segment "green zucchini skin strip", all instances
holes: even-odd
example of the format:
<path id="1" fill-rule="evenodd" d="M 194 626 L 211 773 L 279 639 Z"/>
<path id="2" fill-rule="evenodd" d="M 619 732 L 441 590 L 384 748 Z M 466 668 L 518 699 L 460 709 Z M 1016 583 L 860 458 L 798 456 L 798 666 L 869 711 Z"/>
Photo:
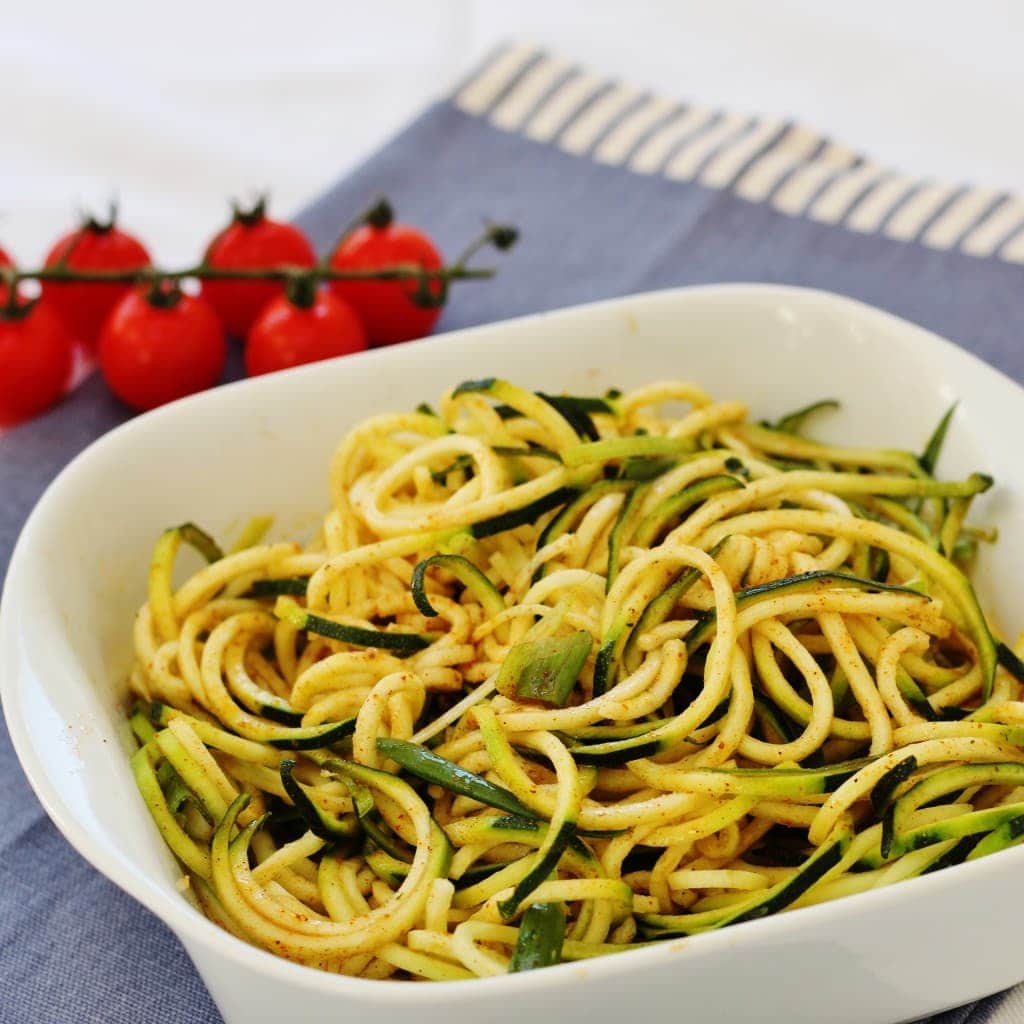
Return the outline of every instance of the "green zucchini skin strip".
<path id="1" fill-rule="evenodd" d="M 304 714 L 284 705 L 287 703 L 282 701 L 278 704 L 262 703 L 259 707 L 258 712 L 262 717 L 279 724 L 290 726 L 300 726 Z"/>
<path id="2" fill-rule="evenodd" d="M 185 803 L 190 801 L 203 816 L 207 816 L 206 808 L 199 802 L 169 762 L 165 761 L 157 771 L 157 776 L 164 791 L 168 807 L 173 814 L 177 814 Z"/>
<path id="3" fill-rule="evenodd" d="M 506 827 L 519 827 L 534 831 L 544 819 L 540 814 L 519 801 L 511 792 L 417 744 L 391 737 L 379 737 L 376 742 L 377 750 L 416 777 L 504 812 L 510 817 L 494 820 L 507 823 Z M 592 838 L 607 839 L 623 834 L 623 830 L 578 830 L 579 835 Z M 569 844 L 591 856 L 585 845 L 574 843 Z"/>
<path id="4" fill-rule="evenodd" d="M 841 408 L 841 403 L 835 399 L 822 399 L 780 417 L 774 425 L 767 425 L 772 429 L 779 432 L 793 434 L 798 434 L 806 420 L 819 412 L 826 410 L 837 410 Z"/>
<path id="5" fill-rule="evenodd" d="M 538 903 L 530 906 L 523 915 L 517 940 L 509 966 L 509 972 L 514 973 L 553 965 L 560 962 L 564 942 L 566 917 L 563 904 L 558 903 Z"/>
<path id="6" fill-rule="evenodd" d="M 943 554 L 948 558 L 952 560 L 971 501 L 971 497 L 959 497 L 946 502 L 947 512 L 939 530 L 940 548 Z"/>
<path id="7" fill-rule="evenodd" d="M 529 447 L 492 446 L 492 451 L 496 454 L 504 457 L 533 458 L 542 458 L 561 463 L 561 457 L 557 452 L 545 447 L 531 444 Z"/>
<path id="8" fill-rule="evenodd" d="M 593 441 L 599 440 L 600 435 L 590 416 L 590 410 L 586 405 L 590 402 L 600 403 L 594 411 L 607 411 L 607 403 L 600 399 L 586 400 L 582 399 L 576 400 L 559 396 L 554 396 L 541 392 L 535 392 L 538 396 L 558 411 L 573 428 L 580 437 L 585 437 Z"/>
<path id="9" fill-rule="evenodd" d="M 284 789 L 301 815 L 310 831 L 319 837 L 328 841 L 335 841 L 354 837 L 359 831 L 358 825 L 352 820 L 347 821 L 321 809 L 311 800 L 293 774 L 296 763 L 293 759 L 285 759 L 281 761 L 279 772 Z"/>
<path id="10" fill-rule="evenodd" d="M 905 586 L 883 583 L 842 572 L 826 570 L 811 571 L 738 591 L 735 596 L 737 608 L 742 608 L 763 598 L 775 596 L 779 593 L 798 593 L 812 590 L 825 589 L 834 584 L 860 590 L 910 594 L 921 597 L 919 592 Z M 713 609 L 700 617 L 697 625 L 686 638 L 687 648 L 691 653 L 711 638 L 718 616 Z"/>
<path id="11" fill-rule="evenodd" d="M 249 595 L 256 598 L 285 595 L 305 597 L 310 577 L 285 577 L 287 578 L 258 580 L 253 583 L 249 591 Z"/>
<path id="12" fill-rule="evenodd" d="M 482 393 L 512 407 L 522 414 L 534 419 L 551 434 L 558 443 L 554 446 L 559 449 L 580 439 L 580 434 L 575 424 L 546 396 L 528 391 L 505 380 L 494 378 L 463 382 L 452 391 L 453 397 L 469 393 Z M 573 418 L 587 414 L 575 407 L 571 414 Z"/>
<path id="13" fill-rule="evenodd" d="M 833 464 L 860 467 L 898 469 L 912 477 L 921 478 L 925 476 L 916 455 L 906 450 L 876 449 L 851 449 L 810 441 L 792 434 L 748 423 L 742 427 L 745 437 L 768 456 L 779 456 L 784 460 L 794 460 L 798 462 L 821 461 Z"/>
<path id="14" fill-rule="evenodd" d="M 224 556 L 224 552 L 212 537 L 212 536 L 192 522 L 187 522 L 171 529 L 177 532 L 181 539 L 192 547 L 206 559 L 209 564 L 221 560 Z"/>
<path id="15" fill-rule="evenodd" d="M 352 789 L 378 790 L 394 800 L 398 792 L 411 792 L 409 783 L 381 770 L 337 758 L 324 760 L 323 767 L 348 783 Z M 404 849 L 398 847 L 384 834 L 382 842 L 371 828 L 367 828 L 367 819 L 371 816 L 367 813 L 365 801 L 357 800 L 357 813 L 370 838 L 388 853 L 403 861 L 409 856 Z M 441 846 L 433 871 L 433 877 L 441 877 L 447 873 L 452 851 L 452 847 L 443 830 L 432 817 L 431 827 Z M 372 810 L 372 792 L 369 804 Z M 360 812 L 360 803 L 364 808 Z M 378 826 L 375 832 L 381 832 Z"/>
<path id="16" fill-rule="evenodd" d="M 376 875 L 395 889 L 408 875 L 412 863 L 397 859 L 380 848 L 364 851 L 363 855 L 366 863 Z M 478 863 L 467 869 L 459 879 L 452 881 L 456 891 L 469 887 L 491 876 L 514 862 L 500 862 L 498 863 Z"/>
<path id="17" fill-rule="evenodd" d="M 561 463 L 561 458 L 558 453 L 550 449 L 540 446 L 531 445 L 526 447 L 491 446 L 492 451 L 498 456 L 513 458 L 543 458 Z M 460 471 L 468 471 L 474 468 L 474 458 L 466 453 L 456 457 L 451 463 L 439 470 L 432 471 L 430 475 L 433 482 L 443 485 L 450 473 Z"/>
<path id="18" fill-rule="evenodd" d="M 377 847 L 363 852 L 366 863 L 377 876 L 393 887 L 397 887 L 407 876 L 410 867 L 410 863 L 396 858 L 381 848 Z"/>
<path id="19" fill-rule="evenodd" d="M 575 496 L 548 524 L 541 533 L 535 546 L 540 550 L 575 527 L 588 509 L 592 507 L 599 499 L 609 494 L 620 493 L 628 493 L 636 487 L 632 482 L 620 480 L 600 480 Z M 534 576 L 534 582 L 542 576 L 544 567 L 542 565 Z"/>
<path id="20" fill-rule="evenodd" d="M 769 889 L 769 895 L 753 906 L 742 910 L 722 922 L 721 927 L 758 919 L 781 911 L 796 901 L 840 862 L 849 845 L 851 837 L 847 831 L 821 846 L 806 862 L 802 868 L 795 876 Z"/>
<path id="21" fill-rule="evenodd" d="M 502 612 L 505 608 L 504 600 L 492 581 L 475 565 L 463 556 L 451 554 L 437 554 L 419 562 L 414 569 L 411 582 L 411 589 L 414 602 L 419 611 L 428 618 L 435 617 L 439 614 L 433 607 L 425 590 L 426 571 L 432 567 L 440 568 L 454 575 L 483 607 L 489 617 L 493 618 Z"/>
<path id="22" fill-rule="evenodd" d="M 635 668 L 633 656 L 636 641 L 641 634 L 665 621 L 675 605 L 689 590 L 700 577 L 699 569 L 685 568 L 648 603 L 635 623 L 631 624 L 625 620 L 616 621 L 609 633 L 603 640 L 596 659 L 593 683 L 594 696 L 603 695 L 614 682 L 620 664 L 624 659 L 629 669 Z M 716 558 L 727 539 L 715 546 L 709 553 L 712 558 Z"/>
<path id="23" fill-rule="evenodd" d="M 609 682 L 618 664 L 618 656 L 617 649 L 623 628 L 614 631 L 603 641 L 596 658 L 593 681 L 593 697 L 603 696 L 609 688 Z"/>
<path id="24" fill-rule="evenodd" d="M 875 785 L 870 796 L 872 807 L 876 815 L 881 816 L 892 801 L 899 786 L 908 779 L 917 768 L 917 759 L 912 755 L 899 762 L 882 777 Z"/>
<path id="25" fill-rule="evenodd" d="M 965 859 L 969 861 L 1018 845 L 1024 840 L 1024 813 L 1007 821 L 1000 825 L 982 839 L 967 852 Z M 965 846 L 972 837 L 966 837 L 961 841 Z"/>
<path id="26" fill-rule="evenodd" d="M 468 393 L 485 392 L 490 392 L 498 382 L 497 378 L 490 377 L 464 381 L 455 387 L 452 393 L 453 397 Z"/>
<path id="27" fill-rule="evenodd" d="M 634 536 L 634 543 L 641 547 L 650 547 L 659 533 L 674 519 L 680 519 L 689 509 L 715 495 L 726 491 L 740 489 L 745 486 L 744 482 L 732 476 L 723 474 L 709 477 L 699 480 L 660 502 L 637 526 Z"/>
<path id="28" fill-rule="evenodd" d="M 614 399 L 611 395 L 607 397 L 566 395 L 550 396 L 541 392 L 537 392 L 538 396 L 550 401 L 553 397 L 556 402 L 565 406 L 574 408 L 582 412 L 603 414 L 616 415 L 616 410 L 613 405 Z"/>
<path id="29" fill-rule="evenodd" d="M 600 725 L 586 726 L 567 730 L 558 734 L 568 745 L 572 745 L 572 741 L 601 741 L 611 739 L 631 738 L 644 735 L 662 722 L 645 721 L 622 725 Z"/>
<path id="30" fill-rule="evenodd" d="M 623 532 L 633 512 L 648 489 L 649 483 L 635 483 L 632 489 L 628 492 L 609 535 L 608 544 L 608 556 L 605 593 L 608 593 L 618 575 Z"/>
<path id="31" fill-rule="evenodd" d="M 210 858 L 207 852 L 197 845 L 178 823 L 167 803 L 150 759 L 156 751 L 147 744 L 136 752 L 131 759 L 131 767 L 136 784 L 161 835 L 177 859 L 192 872 L 205 879 L 211 876 Z"/>
<path id="32" fill-rule="evenodd" d="M 1024 764 L 1008 762 L 971 764 L 940 769 L 917 782 L 893 802 L 884 818 L 880 850 L 883 861 L 936 843 L 996 829 L 1024 814 L 1024 803 L 1002 804 L 981 810 L 971 810 L 957 816 L 915 828 L 906 828 L 903 823 L 913 811 L 958 790 L 981 785 L 1002 785 L 1019 786 L 1024 784 Z"/>
<path id="33" fill-rule="evenodd" d="M 389 831 L 379 823 L 375 802 L 371 788 L 362 781 L 350 775 L 340 767 L 343 762 L 334 762 L 330 767 L 342 780 L 351 794 L 359 825 L 372 846 L 382 851 L 399 862 L 411 863 L 412 857 L 400 843 L 392 837 Z"/>
<path id="34" fill-rule="evenodd" d="M 808 858 L 794 875 L 757 895 L 754 899 L 736 909 L 726 910 L 710 921 L 703 915 L 692 915 L 698 918 L 698 923 L 688 919 L 691 915 L 639 915 L 637 920 L 642 934 L 647 938 L 667 939 L 720 928 L 762 918 L 779 912 L 792 905 L 839 864 L 850 844 L 851 836 L 849 832 L 841 832 L 823 844 Z"/>
<path id="35" fill-rule="evenodd" d="M 959 403 L 955 401 L 945 412 L 926 444 L 924 451 L 918 460 L 924 472 L 930 476 L 933 474 L 941 452 L 951 422 Z"/>
<path id="36" fill-rule="evenodd" d="M 996 642 L 996 655 L 999 664 L 1019 682 L 1024 684 L 1024 662 L 1014 652 L 1009 646 L 1002 642 Z"/>
<path id="37" fill-rule="evenodd" d="M 593 413 L 616 415 L 616 411 L 613 405 L 613 398 L 607 398 L 580 396 L 552 396 L 539 391 L 533 393 L 552 404 L 564 414 L 563 409 L 571 409 L 577 413 L 595 414 Z M 495 407 L 495 411 L 501 419 L 506 420 L 520 418 L 524 416 L 521 411 L 506 404 L 500 404 Z"/>
<path id="38" fill-rule="evenodd" d="M 431 637 L 414 633 L 388 632 L 380 630 L 344 625 L 311 613 L 285 598 L 279 598 L 274 609 L 274 614 L 301 630 L 314 633 L 356 646 L 380 648 L 400 654 L 410 654 L 428 647 L 434 641 Z"/>
<path id="39" fill-rule="evenodd" d="M 498 904 L 498 910 L 502 917 L 507 920 L 514 917 L 523 901 L 556 869 L 563 854 L 576 834 L 576 822 L 566 820 L 560 827 L 552 843 L 529 872 L 515 887 L 512 896 Z"/>
<path id="40" fill-rule="evenodd" d="M 863 758 L 812 768 L 716 768 L 696 769 L 700 774 L 723 777 L 730 781 L 728 795 L 754 796 L 764 798 L 793 797 L 831 793 L 858 771 L 873 762 L 874 758 Z"/>
<path id="41" fill-rule="evenodd" d="M 632 629 L 622 649 L 622 654 L 628 669 L 633 667 L 633 653 L 637 639 L 645 632 L 659 625 L 666 620 L 677 602 L 687 593 L 700 577 L 699 569 L 687 568 L 678 574 L 675 580 L 670 583 L 649 603 Z"/>
<path id="42" fill-rule="evenodd" d="M 149 718 L 147 706 L 140 701 L 133 706 L 129 722 L 133 733 L 141 746 L 144 746 L 154 738 L 156 732 Z"/>
<path id="43" fill-rule="evenodd" d="M 675 459 L 671 458 L 652 456 L 639 456 L 626 459 L 621 468 L 619 477 L 639 483 L 649 483 L 676 467 L 678 463 Z"/>
<path id="44" fill-rule="evenodd" d="M 497 407 L 498 414 L 503 420 L 531 414 L 529 400 L 540 399 L 553 409 L 561 419 L 577 436 L 597 440 L 599 434 L 590 417 L 591 413 L 615 414 L 615 409 L 611 401 L 603 398 L 550 395 L 539 391 L 531 393 L 496 377 L 464 382 L 454 389 L 453 396 L 470 393 L 484 393 L 504 403 Z"/>
<path id="45" fill-rule="evenodd" d="M 395 738 L 381 737 L 376 742 L 377 750 L 384 756 L 393 760 L 411 774 L 427 782 L 438 785 L 456 794 L 468 797 L 517 817 L 532 819 L 537 817 L 536 813 L 518 800 L 509 790 L 505 789 L 417 744 Z"/>
<path id="46" fill-rule="evenodd" d="M 661 740 L 646 741 L 641 738 L 632 738 L 627 740 L 611 741 L 607 743 L 573 745 L 568 748 L 578 765 L 603 766 L 620 765 L 632 760 L 649 757 L 662 751 Z M 663 725 L 664 721 L 653 723 L 651 727 Z"/>
<path id="47" fill-rule="evenodd" d="M 693 450 L 693 440 L 689 438 L 673 438 L 642 435 L 638 436 L 587 442 L 562 450 L 562 462 L 569 468 L 577 468 L 591 463 L 640 457 L 659 456 L 673 456 L 687 453 Z"/>
<path id="48" fill-rule="evenodd" d="M 316 750 L 328 747 L 354 734 L 356 720 L 354 716 L 339 722 L 307 727 L 278 727 L 268 723 L 265 735 L 261 739 L 250 742 L 263 743 L 280 750 Z M 155 724 L 166 726 L 173 716 L 174 709 L 155 701 L 149 708 L 149 719 Z"/>
<path id="49" fill-rule="evenodd" d="M 340 722 L 310 727 L 282 728 L 280 735 L 268 738 L 264 741 L 277 749 L 298 751 L 307 750 L 315 750 L 328 747 L 352 735 L 355 731 L 356 719 L 355 716 Z"/>
<path id="50" fill-rule="evenodd" d="M 579 492 L 576 488 L 562 487 L 521 508 L 483 520 L 470 526 L 469 531 L 474 539 L 482 539 L 534 522 L 543 514 L 572 500 Z"/>
<path id="51" fill-rule="evenodd" d="M 439 470 L 432 471 L 430 475 L 433 482 L 439 484 L 444 484 L 449 474 L 453 472 L 470 470 L 475 463 L 471 455 L 463 454 L 455 458 L 451 463 Z"/>

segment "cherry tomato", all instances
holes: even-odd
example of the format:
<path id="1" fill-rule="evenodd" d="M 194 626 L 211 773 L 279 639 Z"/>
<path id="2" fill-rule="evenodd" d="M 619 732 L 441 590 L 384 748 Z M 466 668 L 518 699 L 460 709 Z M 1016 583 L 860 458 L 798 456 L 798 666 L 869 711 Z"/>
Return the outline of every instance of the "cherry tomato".
<path id="1" fill-rule="evenodd" d="M 350 307 L 326 290 L 318 289 L 315 293 L 297 301 L 285 294 L 272 299 L 260 314 L 249 333 L 245 350 L 245 361 L 248 374 L 254 376 L 290 367 L 365 350 L 367 346 L 365 331 L 359 319 Z"/>
<path id="2" fill-rule="evenodd" d="M 286 265 L 310 267 L 316 263 L 316 254 L 310 242 L 302 232 L 292 225 L 270 219 L 266 215 L 266 201 L 261 199 L 251 211 L 241 211 L 236 206 L 232 222 L 214 238 L 207 249 L 206 260 L 211 267 L 227 269 L 255 269 Z M 228 334 L 243 339 L 263 307 L 282 291 L 282 286 L 274 281 L 205 281 L 202 293 L 215 308 Z"/>
<path id="3" fill-rule="evenodd" d="M 371 346 L 387 345 L 424 336 L 431 331 L 440 313 L 440 308 L 419 306 L 413 299 L 419 284 L 413 281 L 340 280 L 330 283 L 334 294 L 350 303 L 364 324 Z M 338 269 L 374 269 L 401 264 L 416 264 L 430 271 L 442 267 L 441 255 L 430 239 L 414 227 L 392 222 L 390 209 L 385 204 L 372 213 L 369 220 L 346 237 L 331 256 L 330 265 Z M 443 294 L 440 281 L 430 285 L 430 293 L 436 298 Z"/>
<path id="4" fill-rule="evenodd" d="M 12 311 L 0 310 L 0 427 L 8 427 L 38 414 L 57 402 L 67 388 L 72 368 L 73 340 L 63 320 L 46 300 Z"/>
<path id="5" fill-rule="evenodd" d="M 45 261 L 47 267 L 52 267 L 66 257 L 67 266 L 82 271 L 109 271 L 138 269 L 150 265 L 150 256 L 144 245 L 131 235 L 118 229 L 113 214 L 108 222 L 102 224 L 91 217 L 78 229 L 62 237 L 52 248 Z M 62 316 L 76 338 L 91 350 L 95 349 L 105 319 L 121 298 L 132 289 L 132 284 L 84 282 L 76 283 L 44 282 L 43 293 Z"/>
<path id="6" fill-rule="evenodd" d="M 137 410 L 150 409 L 210 387 L 219 381 L 226 359 L 226 343 L 220 321 L 211 305 L 203 297 L 184 294 L 173 288 L 169 290 L 137 289 L 122 298 L 103 326 L 99 344 L 99 359 L 102 372 L 111 390 L 128 405 Z"/>

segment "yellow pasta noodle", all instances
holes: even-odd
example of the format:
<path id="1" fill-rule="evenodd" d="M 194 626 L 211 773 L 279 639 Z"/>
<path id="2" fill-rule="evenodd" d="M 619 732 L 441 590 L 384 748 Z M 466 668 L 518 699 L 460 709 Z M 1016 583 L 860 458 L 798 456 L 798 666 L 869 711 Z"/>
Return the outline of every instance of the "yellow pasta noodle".
<path id="1" fill-rule="evenodd" d="M 301 964 L 374 979 L 463 980 L 602 955 L 878 888 L 1010 847 L 1024 839 L 1024 666 L 988 623 L 967 576 L 981 531 L 963 524 L 969 502 L 993 483 L 981 473 L 948 482 L 934 476 L 941 430 L 923 453 L 828 445 L 803 437 L 804 421 L 828 402 L 767 423 L 752 422 L 742 401 L 717 401 L 694 384 L 671 380 L 601 397 L 551 395 L 490 378 L 453 387 L 433 409 L 385 413 L 356 426 L 340 443 L 328 471 L 332 504 L 315 543 L 264 542 L 265 517 L 244 530 L 227 554 L 191 523 L 157 537 L 145 601 L 135 620 L 131 724 L 140 745 L 131 762 L 140 791 L 205 914 L 232 933 Z M 182 546 L 194 546 L 208 563 L 180 580 Z"/>

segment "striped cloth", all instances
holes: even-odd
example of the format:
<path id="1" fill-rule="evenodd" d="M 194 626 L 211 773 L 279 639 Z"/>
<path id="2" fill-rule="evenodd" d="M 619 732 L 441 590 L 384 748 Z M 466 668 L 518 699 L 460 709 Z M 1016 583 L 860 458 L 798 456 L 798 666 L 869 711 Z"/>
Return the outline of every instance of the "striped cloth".
<path id="1" fill-rule="evenodd" d="M 731 193 L 749 202 L 764 203 L 786 215 L 904 242 L 914 242 L 938 251 L 952 251 L 1024 264 L 1024 200 L 993 190 L 908 177 L 802 125 L 679 102 L 618 83 L 527 46 L 509 47 L 466 82 L 453 99 L 458 108 L 500 129 L 609 166 Z"/>
<path id="2" fill-rule="evenodd" d="M 456 288 L 439 328 L 452 329 L 594 299 L 672 285 L 732 280 L 781 282 L 829 288 L 889 309 L 954 339 L 1018 379 L 1024 381 L 1024 281 L 1024 204 L 1016 197 L 981 189 L 908 178 L 800 125 L 707 108 L 646 94 L 528 46 L 509 46 L 491 57 L 446 99 L 431 106 L 414 124 L 302 213 L 298 219 L 322 249 L 369 195 L 383 190 L 394 198 L 404 218 L 422 225 L 451 253 L 486 214 L 521 225 L 524 236 L 493 283 Z M 95 1022 L 106 1024 L 204 1024 L 221 1019 L 177 942 L 161 924 L 78 859 L 46 818 L 20 773 L 0 721 L 0 1015 L 0 1024 Z M 0 437 L 0 579 L 24 517 L 48 481 L 77 451 L 128 416 L 93 377 L 50 414 Z M 1024 1024 L 1024 988 L 934 1017 L 936 1024 Z"/>

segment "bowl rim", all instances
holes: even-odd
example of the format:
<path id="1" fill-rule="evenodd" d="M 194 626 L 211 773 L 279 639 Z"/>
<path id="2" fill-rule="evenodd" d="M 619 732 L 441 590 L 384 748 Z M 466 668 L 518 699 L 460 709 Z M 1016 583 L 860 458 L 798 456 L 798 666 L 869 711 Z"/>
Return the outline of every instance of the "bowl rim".
<path id="1" fill-rule="evenodd" d="M 419 986 L 334 974 L 291 961 L 244 942 L 219 927 L 184 898 L 167 890 L 95 841 L 91 830 L 63 805 L 39 760 L 21 717 L 19 675 L 9 652 L 17 638 L 16 614 L 11 610 L 29 572 L 35 535 L 46 511 L 70 479 L 86 471 L 99 451 L 117 444 L 141 422 L 149 424 L 209 401 L 226 390 L 273 388 L 274 382 L 322 373 L 324 364 L 312 364 L 270 376 L 238 381 L 183 399 L 123 423 L 92 442 L 51 481 L 26 520 L 14 548 L 0 603 L 0 698 L 16 755 L 31 787 L 46 812 L 75 851 L 112 882 L 152 912 L 181 939 L 192 941 L 238 964 L 289 985 L 396 1007 L 421 1003 L 423 991 Z M 744 923 L 741 928 L 707 932 L 584 961 L 568 962 L 544 970 L 474 979 L 474 983 L 437 981 L 428 988 L 435 997 L 458 1003 L 507 992 L 552 990 L 578 979 L 581 966 L 610 978 L 654 968 L 685 951 L 688 956 L 709 956 L 726 947 L 793 933 L 823 920 L 868 913 L 879 902 L 894 906 L 950 886 L 1007 871 L 1014 856 L 1017 871 L 1024 865 L 1023 845 L 944 871 L 905 880 L 898 884 Z M 584 314 L 607 312 L 639 303 L 716 297 L 763 300 L 772 298 L 824 304 L 878 328 L 899 331 L 915 343 L 941 352 L 948 366 L 975 374 L 982 371 L 992 386 L 1024 401 L 1024 389 L 1000 370 L 934 332 L 864 302 L 826 290 L 775 284 L 737 282 L 661 289 L 562 308 L 458 330 L 401 346 L 445 345 L 477 335 Z M 342 357 L 350 365 L 394 362 L 395 349 L 383 349 Z"/>

